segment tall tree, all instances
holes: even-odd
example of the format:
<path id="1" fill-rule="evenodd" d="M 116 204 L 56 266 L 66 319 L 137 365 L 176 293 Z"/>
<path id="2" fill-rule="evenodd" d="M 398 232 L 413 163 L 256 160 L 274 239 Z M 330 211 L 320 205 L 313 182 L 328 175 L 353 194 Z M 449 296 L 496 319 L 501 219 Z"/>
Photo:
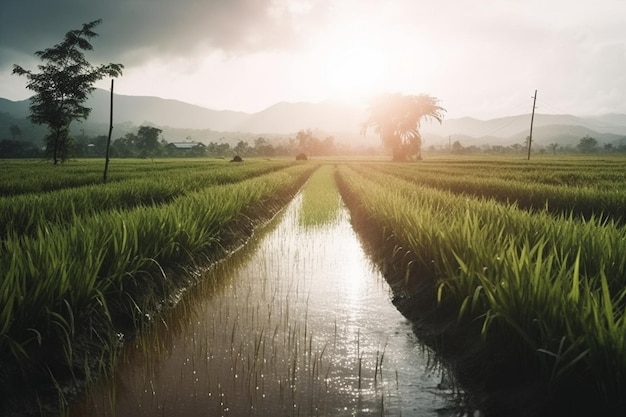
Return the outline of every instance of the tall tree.
<path id="1" fill-rule="evenodd" d="M 418 159 L 422 159 L 421 154 L 422 140 L 419 130 L 422 121 L 433 119 L 441 123 L 445 109 L 438 105 L 438 99 L 429 95 L 404 95 L 400 93 L 386 93 L 375 98 L 370 108 L 370 115 L 363 125 L 361 133 L 365 134 L 368 128 L 373 128 L 380 136 L 384 146 L 392 151 L 393 161 L 402 161 L 413 155 Z"/>
<path id="2" fill-rule="evenodd" d="M 576 146 L 581 153 L 593 153 L 597 152 L 598 148 L 598 141 L 594 138 L 588 135 L 586 135 L 582 138 L 581 138 L 579 142 Z"/>
<path id="3" fill-rule="evenodd" d="M 138 131 L 137 138 L 137 148 L 139 149 L 141 157 L 154 156 L 160 148 L 159 136 L 162 132 L 162 130 L 158 128 L 150 126 L 141 126 Z"/>
<path id="4" fill-rule="evenodd" d="M 556 143 L 551 143 L 548 145 L 550 149 L 552 149 L 554 155 L 556 155 L 556 151 L 558 146 L 560 146 Z"/>
<path id="5" fill-rule="evenodd" d="M 298 151 L 307 155 L 310 155 L 311 151 L 313 147 L 313 143 L 316 139 L 311 129 L 302 130 L 298 131 L 296 138 L 298 142 Z"/>
<path id="6" fill-rule="evenodd" d="M 239 141 L 233 149 L 233 152 L 237 155 L 244 156 L 248 156 L 248 153 L 249 155 L 251 149 L 248 143 L 244 141 Z"/>
<path id="7" fill-rule="evenodd" d="M 9 128 L 9 130 L 11 134 L 14 141 L 17 140 L 18 136 L 21 140 L 22 138 L 22 134 L 21 129 L 18 125 L 14 124 L 12 124 Z"/>
<path id="8" fill-rule="evenodd" d="M 71 30 L 67 32 L 63 41 L 50 48 L 34 53 L 45 63 L 38 66 L 39 72 L 36 73 L 14 64 L 13 73 L 28 78 L 27 88 L 36 93 L 31 99 L 29 119 L 34 123 L 47 125 L 50 131 L 46 138 L 47 152 L 52 158 L 55 165 L 67 157 L 71 142 L 69 135 L 69 127 L 72 121 L 86 119 L 92 110 L 83 105 L 95 88 L 92 84 L 106 77 L 116 77 L 122 74 L 123 65 L 112 63 L 95 67 L 87 61 L 83 52 L 94 49 L 89 41 L 98 35 L 92 29 L 103 21 L 99 19 L 82 25 L 82 29 Z"/>

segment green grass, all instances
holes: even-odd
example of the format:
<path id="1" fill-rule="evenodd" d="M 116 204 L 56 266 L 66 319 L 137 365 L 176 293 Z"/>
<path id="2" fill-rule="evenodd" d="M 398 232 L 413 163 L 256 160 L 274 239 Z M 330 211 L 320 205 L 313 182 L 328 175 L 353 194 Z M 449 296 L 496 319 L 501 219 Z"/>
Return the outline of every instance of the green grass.
<path id="1" fill-rule="evenodd" d="M 428 164 L 377 164 L 377 169 L 424 186 L 448 190 L 456 194 L 493 199 L 503 203 L 514 204 L 523 209 L 535 211 L 548 211 L 555 214 L 571 214 L 585 218 L 597 217 L 601 216 L 624 222 L 626 202 L 626 160 L 599 160 L 592 163 L 560 159 L 523 163 L 516 161 L 474 161 L 463 163 L 444 161 L 432 161 Z"/>
<path id="2" fill-rule="evenodd" d="M 479 348 L 473 361 L 484 360 L 481 376 L 489 379 L 488 372 L 512 372 L 546 386 L 555 394 L 572 393 L 593 403 L 600 410 L 625 410 L 622 394 L 626 376 L 626 231 L 623 214 L 626 203 L 626 160 L 618 158 L 537 158 L 532 161 L 487 157 L 474 159 L 442 158 L 404 164 L 357 160 L 299 164 L 292 161 L 247 161 L 242 165 L 212 160 L 112 160 L 109 184 L 100 184 L 102 166 L 92 161 L 74 161 L 58 167 L 31 161 L 3 161 L 0 173 L 0 358 L 2 395 L 29 385 L 26 375 L 47 375 L 55 380 L 70 370 L 79 378 L 91 375 L 94 357 L 103 372 L 118 348 L 116 332 L 124 333 L 140 326 L 178 288 L 188 284 L 189 276 L 177 272 L 227 255 L 227 250 L 250 234 L 257 219 L 264 219 L 287 202 L 316 168 L 304 192 L 302 223 L 311 227 L 333 221 L 341 201 L 326 191 L 338 185 L 357 225 L 372 239 L 381 264 L 403 278 L 393 286 L 403 298 L 414 296 L 411 292 L 422 283 L 429 283 L 440 315 L 452 310 L 457 329 Z"/>
<path id="3" fill-rule="evenodd" d="M 92 159 L 78 159 L 54 166 L 48 162 L 29 160 L 2 160 L 0 164 L 0 196 L 13 196 L 23 194 L 41 193 L 73 188 L 102 184 L 104 161 Z M 178 177 L 193 179 L 195 175 L 197 182 L 201 185 L 203 177 L 220 184 L 222 178 L 228 183 L 232 170 L 243 173 L 250 170 L 254 171 L 264 166 L 269 170 L 283 168 L 295 163 L 289 160 L 279 160 L 268 161 L 257 159 L 250 159 L 241 164 L 233 165 L 224 160 L 216 159 L 195 159 L 115 159 L 110 162 L 107 183 L 115 183 L 127 180 L 153 180 L 157 177 L 173 178 Z"/>
<path id="4" fill-rule="evenodd" d="M 306 227 L 322 226 L 333 222 L 338 217 L 340 205 L 340 199 L 338 194 L 334 176 L 334 168 L 330 165 L 322 165 L 310 178 L 303 190 L 303 201 L 299 219 L 300 224 Z"/>
<path id="5" fill-rule="evenodd" d="M 236 183 L 225 171 L 239 168 L 229 165 L 220 168 L 222 180 L 230 178 L 231 183 L 196 187 L 167 203 L 108 208 L 73 216 L 69 222 L 38 222 L 28 234 L 10 233 L 2 242 L 0 253 L 0 355 L 3 374 L 0 378 L 0 388 L 4 395 L 20 385 L 20 375 L 34 374 L 40 378 L 47 376 L 57 381 L 69 372 L 83 376 L 88 373 L 90 357 L 101 357 L 116 349 L 115 335 L 141 325 L 174 290 L 188 284 L 189 275 L 177 273 L 194 265 L 212 262 L 226 255 L 229 248 L 242 242 L 251 233 L 255 220 L 266 218 L 289 201 L 315 167 L 310 165 L 292 163 L 288 169 L 282 161 L 267 173 L 249 171 Z M 53 365 L 50 371 L 40 372 L 50 366 L 52 360 Z"/>
<path id="6" fill-rule="evenodd" d="M 75 217 L 88 216 L 114 209 L 128 209 L 141 206 L 146 207 L 168 203 L 183 195 L 217 185 L 234 183 L 263 174 L 287 168 L 292 164 L 285 161 L 274 162 L 254 161 L 236 166 L 223 161 L 206 164 L 179 162 L 175 164 L 169 163 L 164 170 L 156 175 L 152 175 L 152 163 L 140 161 L 129 176 L 112 183 L 85 185 L 78 187 L 67 187 L 44 193 L 31 193 L 4 197 L 0 197 L 0 240 L 10 233 L 18 235 L 33 233 L 38 225 L 64 224 L 71 225 Z M 48 177 L 53 178 L 58 174 L 55 167 L 45 166 L 49 171 Z M 140 167 L 145 167 L 149 170 L 138 175 Z M 63 181 L 64 173 L 54 181 Z M 86 164 L 91 169 L 96 169 L 95 164 Z M 125 167 L 129 171 L 131 164 Z M 22 171 L 16 171 L 15 176 Z M 18 177 L 11 180 L 17 181 Z"/>
<path id="7" fill-rule="evenodd" d="M 371 167 L 362 164 L 339 168 L 341 189 L 352 210 L 360 213 L 368 226 L 387 236 L 388 242 L 405 253 L 407 287 L 414 285 L 416 280 L 429 280 L 438 287 L 439 301 L 446 305 L 456 305 L 458 323 L 477 328 L 476 334 L 489 345 L 492 353 L 499 348 L 522 360 L 521 366 L 534 371 L 535 376 L 556 390 L 575 381 L 586 387 L 594 400 L 607 406 L 626 406 L 621 397 L 626 369 L 625 320 L 626 287 L 626 228 L 606 219 L 581 220 L 569 215 L 553 215 L 547 212 L 530 212 L 492 199 L 476 198 L 423 186 L 382 172 L 395 170 L 397 166 Z"/>

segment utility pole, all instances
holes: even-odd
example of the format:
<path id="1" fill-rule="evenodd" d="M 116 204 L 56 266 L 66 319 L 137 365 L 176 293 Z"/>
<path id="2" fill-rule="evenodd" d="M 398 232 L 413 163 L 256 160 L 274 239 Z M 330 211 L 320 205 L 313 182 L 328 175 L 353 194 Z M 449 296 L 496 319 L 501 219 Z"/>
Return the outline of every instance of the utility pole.
<path id="1" fill-rule="evenodd" d="M 533 106 L 532 111 L 530 128 L 530 132 L 528 140 L 528 160 L 530 160 L 531 149 L 532 141 L 532 134 L 534 118 L 535 110 L 536 106 L 537 90 L 535 90 L 535 93 L 533 99 Z"/>
<path id="2" fill-rule="evenodd" d="M 103 183 L 107 183 L 107 174 L 109 162 L 109 152 L 113 127 L 113 107 L 114 85 L 114 79 L 111 79 L 111 83 L 110 106 L 110 123 L 108 136 L 107 141 L 106 149 L 105 164 L 103 176 Z"/>

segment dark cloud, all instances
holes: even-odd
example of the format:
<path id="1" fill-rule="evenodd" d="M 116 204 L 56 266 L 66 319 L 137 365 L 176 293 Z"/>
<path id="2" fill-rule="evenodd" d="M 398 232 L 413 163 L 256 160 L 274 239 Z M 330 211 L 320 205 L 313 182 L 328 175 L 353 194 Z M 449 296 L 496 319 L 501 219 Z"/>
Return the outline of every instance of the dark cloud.
<path id="1" fill-rule="evenodd" d="M 252 50 L 284 48 L 290 47 L 294 41 L 291 17 L 288 11 L 279 9 L 272 0 L 110 0 L 106 1 L 76 0 L 4 0 L 0 6 L 0 68 L 14 64 L 9 60 L 23 54 L 32 56 L 35 51 L 44 49 L 60 42 L 68 30 L 80 28 L 84 23 L 101 18 L 104 22 L 94 29 L 100 36 L 93 40 L 94 49 L 89 56 L 96 61 L 120 62 L 128 66 L 156 57 L 167 58 L 187 55 L 211 48 L 235 54 Z"/>

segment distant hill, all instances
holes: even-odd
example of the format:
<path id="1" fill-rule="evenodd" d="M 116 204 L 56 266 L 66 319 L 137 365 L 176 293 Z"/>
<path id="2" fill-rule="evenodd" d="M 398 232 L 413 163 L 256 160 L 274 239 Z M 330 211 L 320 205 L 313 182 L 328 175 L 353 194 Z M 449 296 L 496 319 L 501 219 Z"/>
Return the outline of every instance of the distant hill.
<path id="1" fill-rule="evenodd" d="M 29 113 L 29 104 L 28 100 L 16 101 L 11 101 L 0 97 L 0 114 L 4 113 L 9 115 L 15 118 L 26 118 Z"/>
<path id="2" fill-rule="evenodd" d="M 148 123 L 163 129 L 172 140 L 181 140 L 188 136 L 205 141 L 223 138 L 234 140 L 238 137 L 247 138 L 256 136 L 295 135 L 299 130 L 310 129 L 343 139 L 365 141 L 360 134 L 360 125 L 367 117 L 367 110 L 334 101 L 315 103 L 292 103 L 282 102 L 256 113 L 214 110 L 180 101 L 141 96 L 114 95 L 114 136 L 119 137 L 141 125 Z M 441 144 L 459 140 L 465 145 L 501 144 L 505 146 L 515 143 L 522 143 L 529 134 L 530 114 L 484 120 L 467 117 L 444 120 L 443 124 L 424 122 L 420 130 L 427 144 Z M 610 114 L 588 117 L 561 115 L 535 114 L 533 133 L 534 142 L 540 144 L 558 143 L 562 145 L 575 145 L 585 134 L 594 137 L 601 143 L 615 141 L 626 137 L 626 114 Z M 16 124 L 29 135 L 37 136 L 42 131 L 42 127 L 34 127 L 26 119 L 28 115 L 28 100 L 12 101 L 0 98 L 0 139 L 9 138 L 9 125 Z M 86 105 L 93 110 L 87 122 L 73 125 L 74 130 L 82 130 L 89 135 L 108 133 L 109 111 L 109 92 L 97 89 Z M 369 140 L 377 140 L 372 130 L 369 134 Z"/>
<path id="3" fill-rule="evenodd" d="M 114 123 L 121 123 L 130 122 L 138 126 L 147 123 L 178 128 L 224 130 L 229 130 L 248 117 L 247 113 L 232 111 L 217 111 L 194 105 L 180 101 L 153 97 L 137 96 L 114 95 Z M 90 117 L 91 122 L 109 124 L 110 93 L 104 90 L 96 90 L 87 104 L 92 110 Z"/>
<path id="4" fill-rule="evenodd" d="M 260 112 L 251 115 L 237 126 L 237 130 L 256 132 L 292 133 L 304 129 L 318 129 L 328 132 L 355 132 L 360 133 L 360 125 L 365 119 L 366 115 L 364 110 L 334 101 L 327 101 L 320 103 L 294 103 L 282 102 L 274 105 Z"/>
<path id="5" fill-rule="evenodd" d="M 592 136 L 600 141 L 612 141 L 626 136 L 626 115 L 612 115 L 589 117 L 579 117 L 571 115 L 561 115 L 535 114 L 533 122 L 533 142 L 542 144 L 557 143 L 561 145 L 576 145 L 580 139 L 586 135 Z M 527 114 L 493 119 L 485 121 L 467 117 L 456 119 L 446 120 L 441 125 L 428 123 L 423 125 L 421 129 L 422 134 L 440 138 L 457 137 L 463 137 L 474 145 L 497 143 L 504 146 L 516 143 L 522 143 L 529 136 L 531 115 Z"/>

